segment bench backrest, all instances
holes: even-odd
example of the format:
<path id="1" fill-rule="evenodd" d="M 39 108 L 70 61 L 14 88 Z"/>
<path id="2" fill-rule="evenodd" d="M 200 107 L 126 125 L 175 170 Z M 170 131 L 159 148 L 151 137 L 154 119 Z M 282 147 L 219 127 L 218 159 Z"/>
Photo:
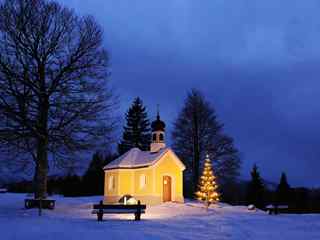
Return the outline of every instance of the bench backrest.
<path id="1" fill-rule="evenodd" d="M 277 208 L 280 209 L 285 209 L 289 208 L 288 205 L 278 205 Z"/>
<path id="2" fill-rule="evenodd" d="M 269 205 L 264 208 L 269 209 L 276 209 L 274 208 L 281 209 L 286 209 L 290 207 L 287 205 L 276 205 L 278 206 L 273 205 Z"/>
<path id="3" fill-rule="evenodd" d="M 106 209 L 123 210 L 127 209 L 130 210 L 138 209 L 139 208 L 144 210 L 146 209 L 146 205 L 140 204 L 139 206 L 138 204 L 132 205 L 113 204 L 104 204 L 102 205 L 98 204 L 94 204 L 93 207 L 93 209 Z"/>

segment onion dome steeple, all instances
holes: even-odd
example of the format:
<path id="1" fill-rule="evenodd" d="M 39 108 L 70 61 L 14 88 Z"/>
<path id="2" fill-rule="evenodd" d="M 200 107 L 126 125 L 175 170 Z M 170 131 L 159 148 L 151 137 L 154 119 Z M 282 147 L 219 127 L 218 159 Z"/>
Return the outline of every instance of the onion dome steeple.
<path id="1" fill-rule="evenodd" d="M 159 108 L 157 112 L 157 117 L 155 121 L 153 121 L 151 125 L 152 131 L 152 140 L 150 150 L 152 152 L 157 152 L 161 149 L 166 147 L 165 140 L 165 123 L 160 119 Z"/>
<path id="2" fill-rule="evenodd" d="M 166 126 L 164 122 L 160 119 L 160 115 L 158 110 L 157 115 L 157 117 L 155 121 L 153 121 L 151 125 L 152 129 L 152 132 L 159 131 L 163 131 L 164 133 L 165 129 L 165 125 Z"/>

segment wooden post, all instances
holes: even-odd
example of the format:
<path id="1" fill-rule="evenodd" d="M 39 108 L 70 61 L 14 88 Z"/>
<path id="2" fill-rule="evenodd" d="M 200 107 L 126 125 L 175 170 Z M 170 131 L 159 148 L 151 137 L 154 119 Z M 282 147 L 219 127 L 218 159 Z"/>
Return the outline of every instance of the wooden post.
<path id="1" fill-rule="evenodd" d="M 135 220 L 138 221 L 141 219 L 141 203 L 139 199 L 138 201 L 137 210 L 135 214 Z"/>
<path id="2" fill-rule="evenodd" d="M 42 214 L 42 199 L 40 196 L 39 201 L 39 206 L 38 204 L 39 209 L 39 213 L 38 211 L 40 217 Z"/>
<path id="3" fill-rule="evenodd" d="M 103 221 L 103 201 L 100 201 L 99 205 L 98 214 L 97 212 L 98 220 L 99 221 Z"/>

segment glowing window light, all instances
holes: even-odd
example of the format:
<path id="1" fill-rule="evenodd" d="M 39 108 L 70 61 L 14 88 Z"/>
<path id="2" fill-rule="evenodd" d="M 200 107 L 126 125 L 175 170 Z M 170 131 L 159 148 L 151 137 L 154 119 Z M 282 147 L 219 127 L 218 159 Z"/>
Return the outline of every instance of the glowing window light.
<path id="1" fill-rule="evenodd" d="M 115 181 L 114 176 L 110 176 L 109 178 L 108 189 L 110 190 L 114 190 L 115 188 Z"/>
<path id="2" fill-rule="evenodd" d="M 140 176 L 140 189 L 144 188 L 146 185 L 146 175 L 142 174 Z"/>

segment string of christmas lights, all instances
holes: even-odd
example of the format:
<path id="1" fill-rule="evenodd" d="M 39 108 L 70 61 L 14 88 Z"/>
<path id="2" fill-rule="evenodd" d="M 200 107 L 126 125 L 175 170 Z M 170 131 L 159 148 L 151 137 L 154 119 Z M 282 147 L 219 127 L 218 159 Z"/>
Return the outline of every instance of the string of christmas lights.
<path id="1" fill-rule="evenodd" d="M 208 155 L 206 155 L 206 157 L 202 174 L 199 181 L 198 190 L 195 194 L 198 200 L 203 201 L 208 209 L 211 204 L 215 203 L 219 201 L 219 193 L 217 192 L 218 186 L 216 182 L 216 178 L 213 173 L 211 161 Z"/>

